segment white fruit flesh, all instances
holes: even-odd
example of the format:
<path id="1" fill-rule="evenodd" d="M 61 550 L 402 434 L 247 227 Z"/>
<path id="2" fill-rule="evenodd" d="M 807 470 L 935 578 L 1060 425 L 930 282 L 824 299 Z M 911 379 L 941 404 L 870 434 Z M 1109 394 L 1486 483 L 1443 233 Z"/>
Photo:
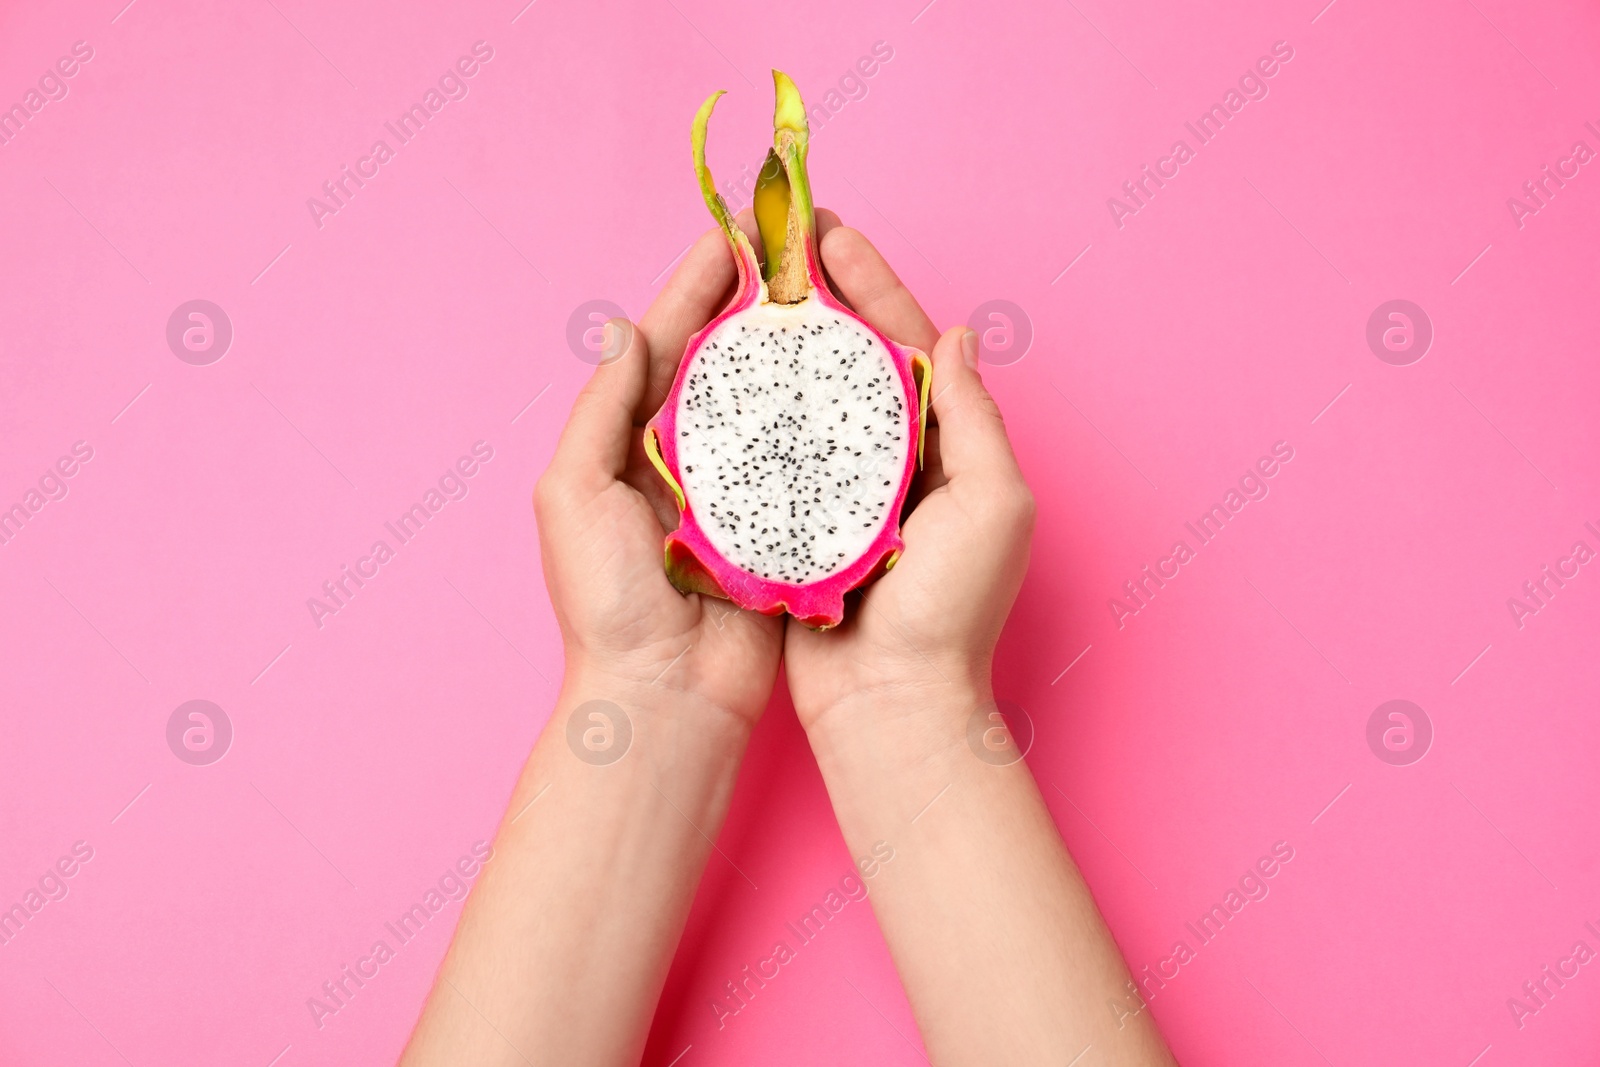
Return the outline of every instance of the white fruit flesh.
<path id="1" fill-rule="evenodd" d="M 795 305 L 760 304 L 722 323 L 696 350 L 678 401 L 676 449 L 684 494 L 714 548 L 731 563 L 765 580 L 800 585 L 825 579 L 856 562 L 897 515 L 892 514 L 906 470 L 913 430 L 902 381 L 886 348 L 869 329 L 851 317 L 807 299 Z"/>

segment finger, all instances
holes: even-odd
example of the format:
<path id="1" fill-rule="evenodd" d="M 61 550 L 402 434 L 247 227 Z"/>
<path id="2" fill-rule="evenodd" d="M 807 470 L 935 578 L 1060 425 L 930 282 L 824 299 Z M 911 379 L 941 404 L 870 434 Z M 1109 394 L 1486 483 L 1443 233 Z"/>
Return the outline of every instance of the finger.
<path id="1" fill-rule="evenodd" d="M 576 399 L 550 466 L 566 475 L 597 482 L 614 480 L 626 466 L 630 442 L 634 434 L 633 414 L 647 383 L 648 368 L 647 346 L 642 331 L 625 319 L 617 318 L 606 322 L 602 361 Z"/>
<path id="2" fill-rule="evenodd" d="M 830 229 L 820 243 L 821 256 L 829 274 L 848 303 L 867 321 L 895 341 L 929 352 L 939 335 L 930 319 L 881 255 L 859 231 L 840 225 Z"/>
<path id="3" fill-rule="evenodd" d="M 968 327 L 955 327 L 945 332 L 933 348 L 932 408 L 938 418 L 940 458 L 944 476 L 953 482 L 978 473 L 990 480 L 1021 478 L 997 403 L 984 386 L 978 372 L 978 337 Z"/>
<path id="4" fill-rule="evenodd" d="M 827 209 L 818 209 L 816 213 L 816 236 L 820 259 L 821 242 L 829 232 L 840 227 L 843 223 L 837 213 Z M 833 278 L 825 263 L 820 263 L 823 275 L 833 295 L 847 306 L 854 310 L 853 303 L 842 294 L 838 281 Z"/>
<path id="5" fill-rule="evenodd" d="M 815 213 L 815 220 L 816 234 L 819 244 L 828 232 L 841 226 L 842 222 L 838 214 L 831 210 L 823 208 L 818 208 Z"/>
<path id="6" fill-rule="evenodd" d="M 676 529 L 680 522 L 681 515 L 673 492 L 650 461 L 643 440 L 643 434 L 635 430 L 630 441 L 629 458 L 620 480 L 638 492 L 654 513 L 663 533 Z"/>
<path id="7" fill-rule="evenodd" d="M 764 244 L 761 238 L 759 228 L 752 208 L 745 208 L 735 215 L 735 221 L 751 244 L 758 261 L 764 264 L 765 258 Z"/>
<path id="8" fill-rule="evenodd" d="M 925 429 L 926 437 L 922 445 L 923 459 L 922 466 L 913 481 L 907 500 L 907 508 L 913 510 L 920 501 L 949 482 L 942 464 L 939 426 L 931 424 Z"/>
<path id="9" fill-rule="evenodd" d="M 737 277 L 735 262 L 726 237 L 720 229 L 711 229 L 698 238 L 638 324 L 648 340 L 649 364 L 648 390 L 642 396 L 644 408 L 638 414 L 647 418 L 664 399 L 672 383 L 689 337 L 703 327 L 725 303 Z"/>

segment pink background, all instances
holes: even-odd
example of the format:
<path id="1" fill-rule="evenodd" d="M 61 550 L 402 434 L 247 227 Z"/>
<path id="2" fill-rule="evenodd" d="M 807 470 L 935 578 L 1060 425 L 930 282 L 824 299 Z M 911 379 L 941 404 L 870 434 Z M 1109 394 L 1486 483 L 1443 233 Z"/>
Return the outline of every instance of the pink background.
<path id="1" fill-rule="evenodd" d="M 1155 966 L 1258 857 L 1287 841 L 1295 859 L 1154 997 L 1152 1009 L 1185 1064 L 1580 1064 L 1600 1043 L 1600 966 L 1588 965 L 1520 1028 L 1506 1001 L 1600 926 L 1598 567 L 1589 564 L 1521 628 L 1506 602 L 1600 523 L 1596 422 L 1600 168 L 1591 163 L 1521 228 L 1506 202 L 1580 141 L 1600 151 L 1600 21 L 1589 4 L 1464 0 L 1137 4 L 826 3 L 799 14 L 690 0 L 409 5 L 95 0 L 0 13 L 0 104 L 11 104 L 80 39 L 95 55 L 0 153 L 4 285 L 0 285 L 0 505 L 10 507 L 81 439 L 94 455 L 0 552 L 0 906 L 17 901 L 79 840 L 94 855 L 0 952 L 0 1063 L 380 1065 L 401 1048 L 460 909 L 454 903 L 319 1029 L 306 1003 L 495 825 L 559 682 L 560 650 L 540 577 L 529 495 L 588 367 L 564 339 L 575 308 L 605 298 L 638 316 L 707 217 L 691 179 L 688 121 L 708 91 L 728 87 L 710 156 L 724 181 L 759 160 L 769 133 L 769 65 L 789 70 L 815 105 L 881 40 L 894 54 L 813 133 L 816 196 L 874 239 L 942 326 L 997 298 L 1023 308 L 1035 337 L 1021 360 L 987 370 L 1041 505 L 1033 569 L 1003 642 L 997 687 L 1038 725 L 1030 763 L 1132 966 Z M 777 697 L 755 740 L 726 830 L 712 859 L 645 1056 L 647 1064 L 921 1063 L 913 1021 L 868 908 L 853 905 L 722 1030 L 710 1000 L 850 867 L 788 700 Z M 495 457 L 345 608 L 318 627 L 305 604 L 480 439 Z M 479 39 L 494 52 L 455 100 L 320 229 L 306 204 Z M 1278 40 L 1294 49 L 1268 88 L 1120 229 L 1106 201 L 1157 159 Z M 1295 458 L 1121 629 L 1108 602 L 1280 440 Z M 1436 332 L 1426 357 L 1406 367 L 1381 362 L 1364 340 L 1368 315 L 1394 297 L 1419 303 Z M 1418 703 L 1435 730 L 1431 751 L 1408 767 L 1381 762 L 1365 740 L 1372 710 L 1397 697 Z M 167 718 L 192 698 L 220 704 L 235 728 L 225 759 L 192 767 L 167 748 Z M 236 335 L 221 361 L 193 367 L 167 348 L 168 316 L 195 297 L 221 305 Z"/>

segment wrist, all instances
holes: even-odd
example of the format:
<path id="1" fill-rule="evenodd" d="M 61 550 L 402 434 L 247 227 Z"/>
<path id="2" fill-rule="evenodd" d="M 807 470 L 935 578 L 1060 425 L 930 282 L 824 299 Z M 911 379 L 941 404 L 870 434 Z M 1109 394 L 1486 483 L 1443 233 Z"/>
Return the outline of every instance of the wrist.
<path id="1" fill-rule="evenodd" d="M 700 694 L 652 679 L 624 664 L 602 664 L 586 659 L 571 659 L 568 663 L 549 728 L 567 732 L 569 745 L 584 762 L 604 762 L 610 744 L 650 742 L 653 763 L 665 755 L 696 751 L 712 756 L 742 752 L 751 732 L 751 719 Z"/>
<path id="2" fill-rule="evenodd" d="M 801 718 L 820 764 L 853 764 L 863 759 L 887 767 L 913 765 L 966 756 L 972 724 L 986 722 L 986 711 L 993 709 L 993 692 L 987 672 L 974 671 L 959 677 L 947 672 L 945 676 L 916 682 L 890 682 L 851 692 L 820 712 Z"/>
<path id="3" fill-rule="evenodd" d="M 846 841 L 857 850 L 881 839 L 896 847 L 916 841 L 929 846 L 931 828 L 950 825 L 947 814 L 950 809 L 973 811 L 973 805 L 998 790 L 1033 789 L 1020 745 L 1029 745 L 1032 737 L 1013 737 L 988 684 L 916 688 L 898 691 L 875 689 L 841 702 L 807 731 L 810 742 Z M 938 818 L 923 818 L 932 811 Z"/>
<path id="4" fill-rule="evenodd" d="M 754 724 L 766 707 L 775 682 L 781 648 L 776 629 L 766 634 L 752 632 L 752 628 L 730 624 L 724 629 L 696 627 L 619 646 L 594 646 L 565 633 L 565 670 L 568 677 L 584 680 L 666 709 L 716 710 Z"/>

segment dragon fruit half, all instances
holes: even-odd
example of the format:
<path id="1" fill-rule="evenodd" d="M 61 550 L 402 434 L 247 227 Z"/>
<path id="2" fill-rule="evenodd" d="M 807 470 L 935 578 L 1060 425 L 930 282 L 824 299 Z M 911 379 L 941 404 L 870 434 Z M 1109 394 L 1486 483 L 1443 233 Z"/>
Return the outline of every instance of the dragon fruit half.
<path id="1" fill-rule="evenodd" d="M 665 540 L 666 571 L 681 591 L 727 597 L 743 608 L 771 615 L 787 611 L 809 627 L 825 629 L 843 620 L 843 597 L 893 566 L 904 546 L 898 523 L 921 452 L 931 366 L 924 353 L 891 342 L 832 295 L 822 273 L 806 164 L 808 129 L 804 104 L 791 78 L 775 70 L 774 143 L 755 187 L 754 211 L 764 253 L 764 266 L 717 191 L 704 157 L 707 125 L 721 92 L 712 95 L 697 112 L 692 131 L 694 164 L 704 200 L 732 246 L 738 270 L 738 286 L 730 305 L 689 341 L 669 396 L 645 430 L 646 452 L 677 498 L 681 523 Z"/>

